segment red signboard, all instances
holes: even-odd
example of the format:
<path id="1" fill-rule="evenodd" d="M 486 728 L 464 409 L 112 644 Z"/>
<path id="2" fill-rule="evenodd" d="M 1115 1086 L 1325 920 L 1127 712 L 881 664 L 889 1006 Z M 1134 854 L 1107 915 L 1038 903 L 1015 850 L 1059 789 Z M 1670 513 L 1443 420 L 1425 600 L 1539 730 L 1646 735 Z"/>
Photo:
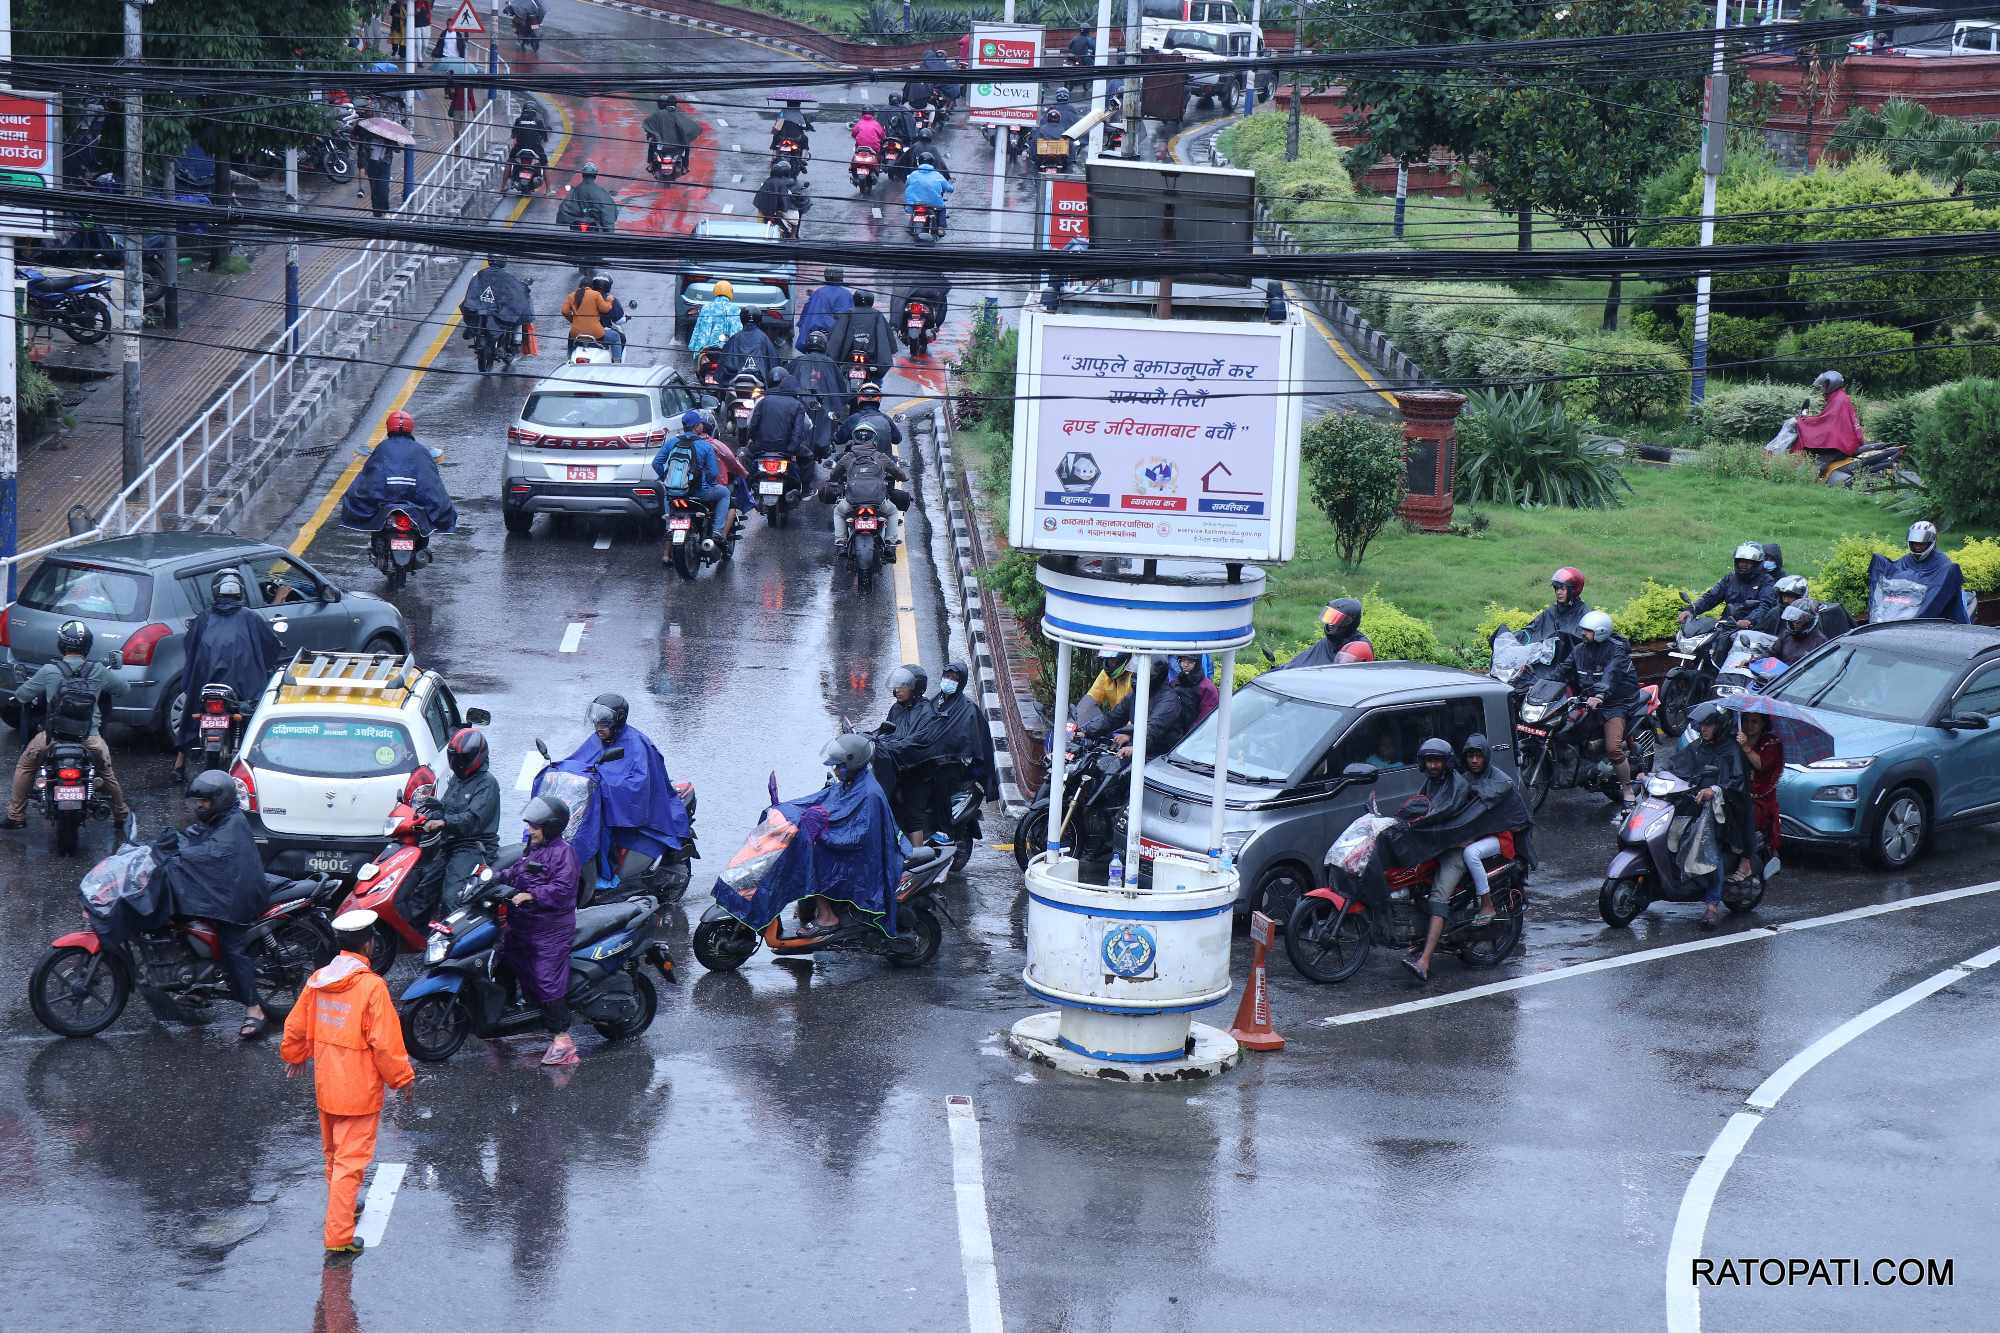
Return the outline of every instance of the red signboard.
<path id="1" fill-rule="evenodd" d="M 50 165 L 49 102 L 44 99 L 0 92 L 0 170 L 47 172 Z"/>
<path id="2" fill-rule="evenodd" d="M 1059 250 L 1074 240 L 1090 241 L 1087 181 L 1054 178 L 1050 183 L 1049 225 L 1047 248 Z"/>

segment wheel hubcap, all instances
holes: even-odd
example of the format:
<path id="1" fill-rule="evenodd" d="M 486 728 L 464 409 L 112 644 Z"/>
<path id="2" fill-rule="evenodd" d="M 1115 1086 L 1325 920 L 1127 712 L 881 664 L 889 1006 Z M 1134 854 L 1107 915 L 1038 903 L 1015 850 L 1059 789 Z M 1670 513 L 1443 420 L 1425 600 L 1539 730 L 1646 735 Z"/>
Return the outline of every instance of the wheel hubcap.
<path id="1" fill-rule="evenodd" d="M 1913 800 L 1905 798 L 1893 804 L 1884 820 L 1883 835 L 1883 848 L 1890 858 L 1899 861 L 1906 859 L 1913 854 L 1921 831 L 1922 817 Z"/>

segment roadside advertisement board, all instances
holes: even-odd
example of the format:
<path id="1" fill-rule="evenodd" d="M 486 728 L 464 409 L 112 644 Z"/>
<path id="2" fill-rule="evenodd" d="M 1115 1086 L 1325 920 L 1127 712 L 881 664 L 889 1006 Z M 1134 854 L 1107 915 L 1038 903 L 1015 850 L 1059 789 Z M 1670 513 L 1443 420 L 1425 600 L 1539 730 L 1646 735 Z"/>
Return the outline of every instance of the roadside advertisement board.
<path id="1" fill-rule="evenodd" d="M 974 23 L 971 67 L 979 72 L 1033 68 L 1041 62 L 1043 32 L 1038 26 Z M 1004 83 L 981 77 L 970 83 L 969 122 L 976 125 L 1033 126 L 1038 119 L 1040 86 L 1034 82 Z"/>
<path id="2" fill-rule="evenodd" d="M 1068 553 L 1268 562 L 1289 560 L 1293 553 L 1299 480 L 1301 350 L 1296 320 L 1274 324 L 1050 314 L 1030 308 L 1023 314 L 1017 372 L 1009 542 L 1024 549 Z"/>
<path id="3" fill-rule="evenodd" d="M 0 92 L 0 184 L 47 189 L 55 187 L 60 159 L 60 102 L 52 95 L 10 91 Z M 38 210 L 0 209 L 0 234 L 55 239 L 50 215 Z"/>
<path id="4" fill-rule="evenodd" d="M 1043 244 L 1046 249 L 1061 250 L 1072 241 L 1079 240 L 1088 243 L 1090 239 L 1089 190 L 1087 181 L 1067 178 L 1052 178 L 1048 183 L 1048 198 L 1047 209 L 1048 229 Z"/>

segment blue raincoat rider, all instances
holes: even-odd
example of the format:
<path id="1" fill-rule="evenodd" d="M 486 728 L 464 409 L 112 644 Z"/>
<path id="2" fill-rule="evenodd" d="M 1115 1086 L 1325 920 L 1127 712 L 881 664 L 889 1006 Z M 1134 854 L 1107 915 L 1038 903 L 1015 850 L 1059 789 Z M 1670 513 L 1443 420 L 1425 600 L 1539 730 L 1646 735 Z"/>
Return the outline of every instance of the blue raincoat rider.
<path id="1" fill-rule="evenodd" d="M 586 715 L 594 731 L 571 754 L 543 769 L 534 783 L 535 794 L 540 795 L 551 772 L 564 772 L 594 777 L 594 794 L 576 814 L 567 836 L 587 874 L 594 866 L 600 888 L 616 883 L 618 866 L 613 861 L 614 846 L 650 858 L 681 848 L 691 831 L 684 802 L 673 784 L 659 750 L 643 732 L 628 723 L 629 705 L 623 696 L 607 692 L 594 698 Z M 621 757 L 605 762 L 604 753 L 613 747 L 623 749 Z"/>
<path id="2" fill-rule="evenodd" d="M 372 532 L 380 527 L 386 509 L 391 505 L 404 507 L 426 532 L 452 532 L 458 517 L 431 451 L 414 438 L 414 419 L 408 411 L 396 410 L 386 415 L 384 440 L 373 449 L 341 502 L 341 525 Z"/>

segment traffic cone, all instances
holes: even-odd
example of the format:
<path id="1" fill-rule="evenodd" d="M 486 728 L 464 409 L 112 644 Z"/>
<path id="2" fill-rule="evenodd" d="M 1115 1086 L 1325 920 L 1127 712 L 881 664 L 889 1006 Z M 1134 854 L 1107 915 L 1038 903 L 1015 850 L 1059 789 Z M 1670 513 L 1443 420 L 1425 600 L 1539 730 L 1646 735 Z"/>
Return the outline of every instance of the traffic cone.
<path id="1" fill-rule="evenodd" d="M 525 355 L 529 357 L 539 356 L 539 344 L 535 326 L 531 321 L 523 324 Z"/>
<path id="2" fill-rule="evenodd" d="M 1285 1047 L 1285 1039 L 1275 1032 L 1272 1024 L 1267 965 L 1267 952 L 1274 938 L 1274 921 L 1260 912 L 1254 912 L 1251 918 L 1251 935 L 1254 945 L 1250 975 L 1229 1035 L 1245 1048 L 1260 1051 L 1277 1051 Z"/>

